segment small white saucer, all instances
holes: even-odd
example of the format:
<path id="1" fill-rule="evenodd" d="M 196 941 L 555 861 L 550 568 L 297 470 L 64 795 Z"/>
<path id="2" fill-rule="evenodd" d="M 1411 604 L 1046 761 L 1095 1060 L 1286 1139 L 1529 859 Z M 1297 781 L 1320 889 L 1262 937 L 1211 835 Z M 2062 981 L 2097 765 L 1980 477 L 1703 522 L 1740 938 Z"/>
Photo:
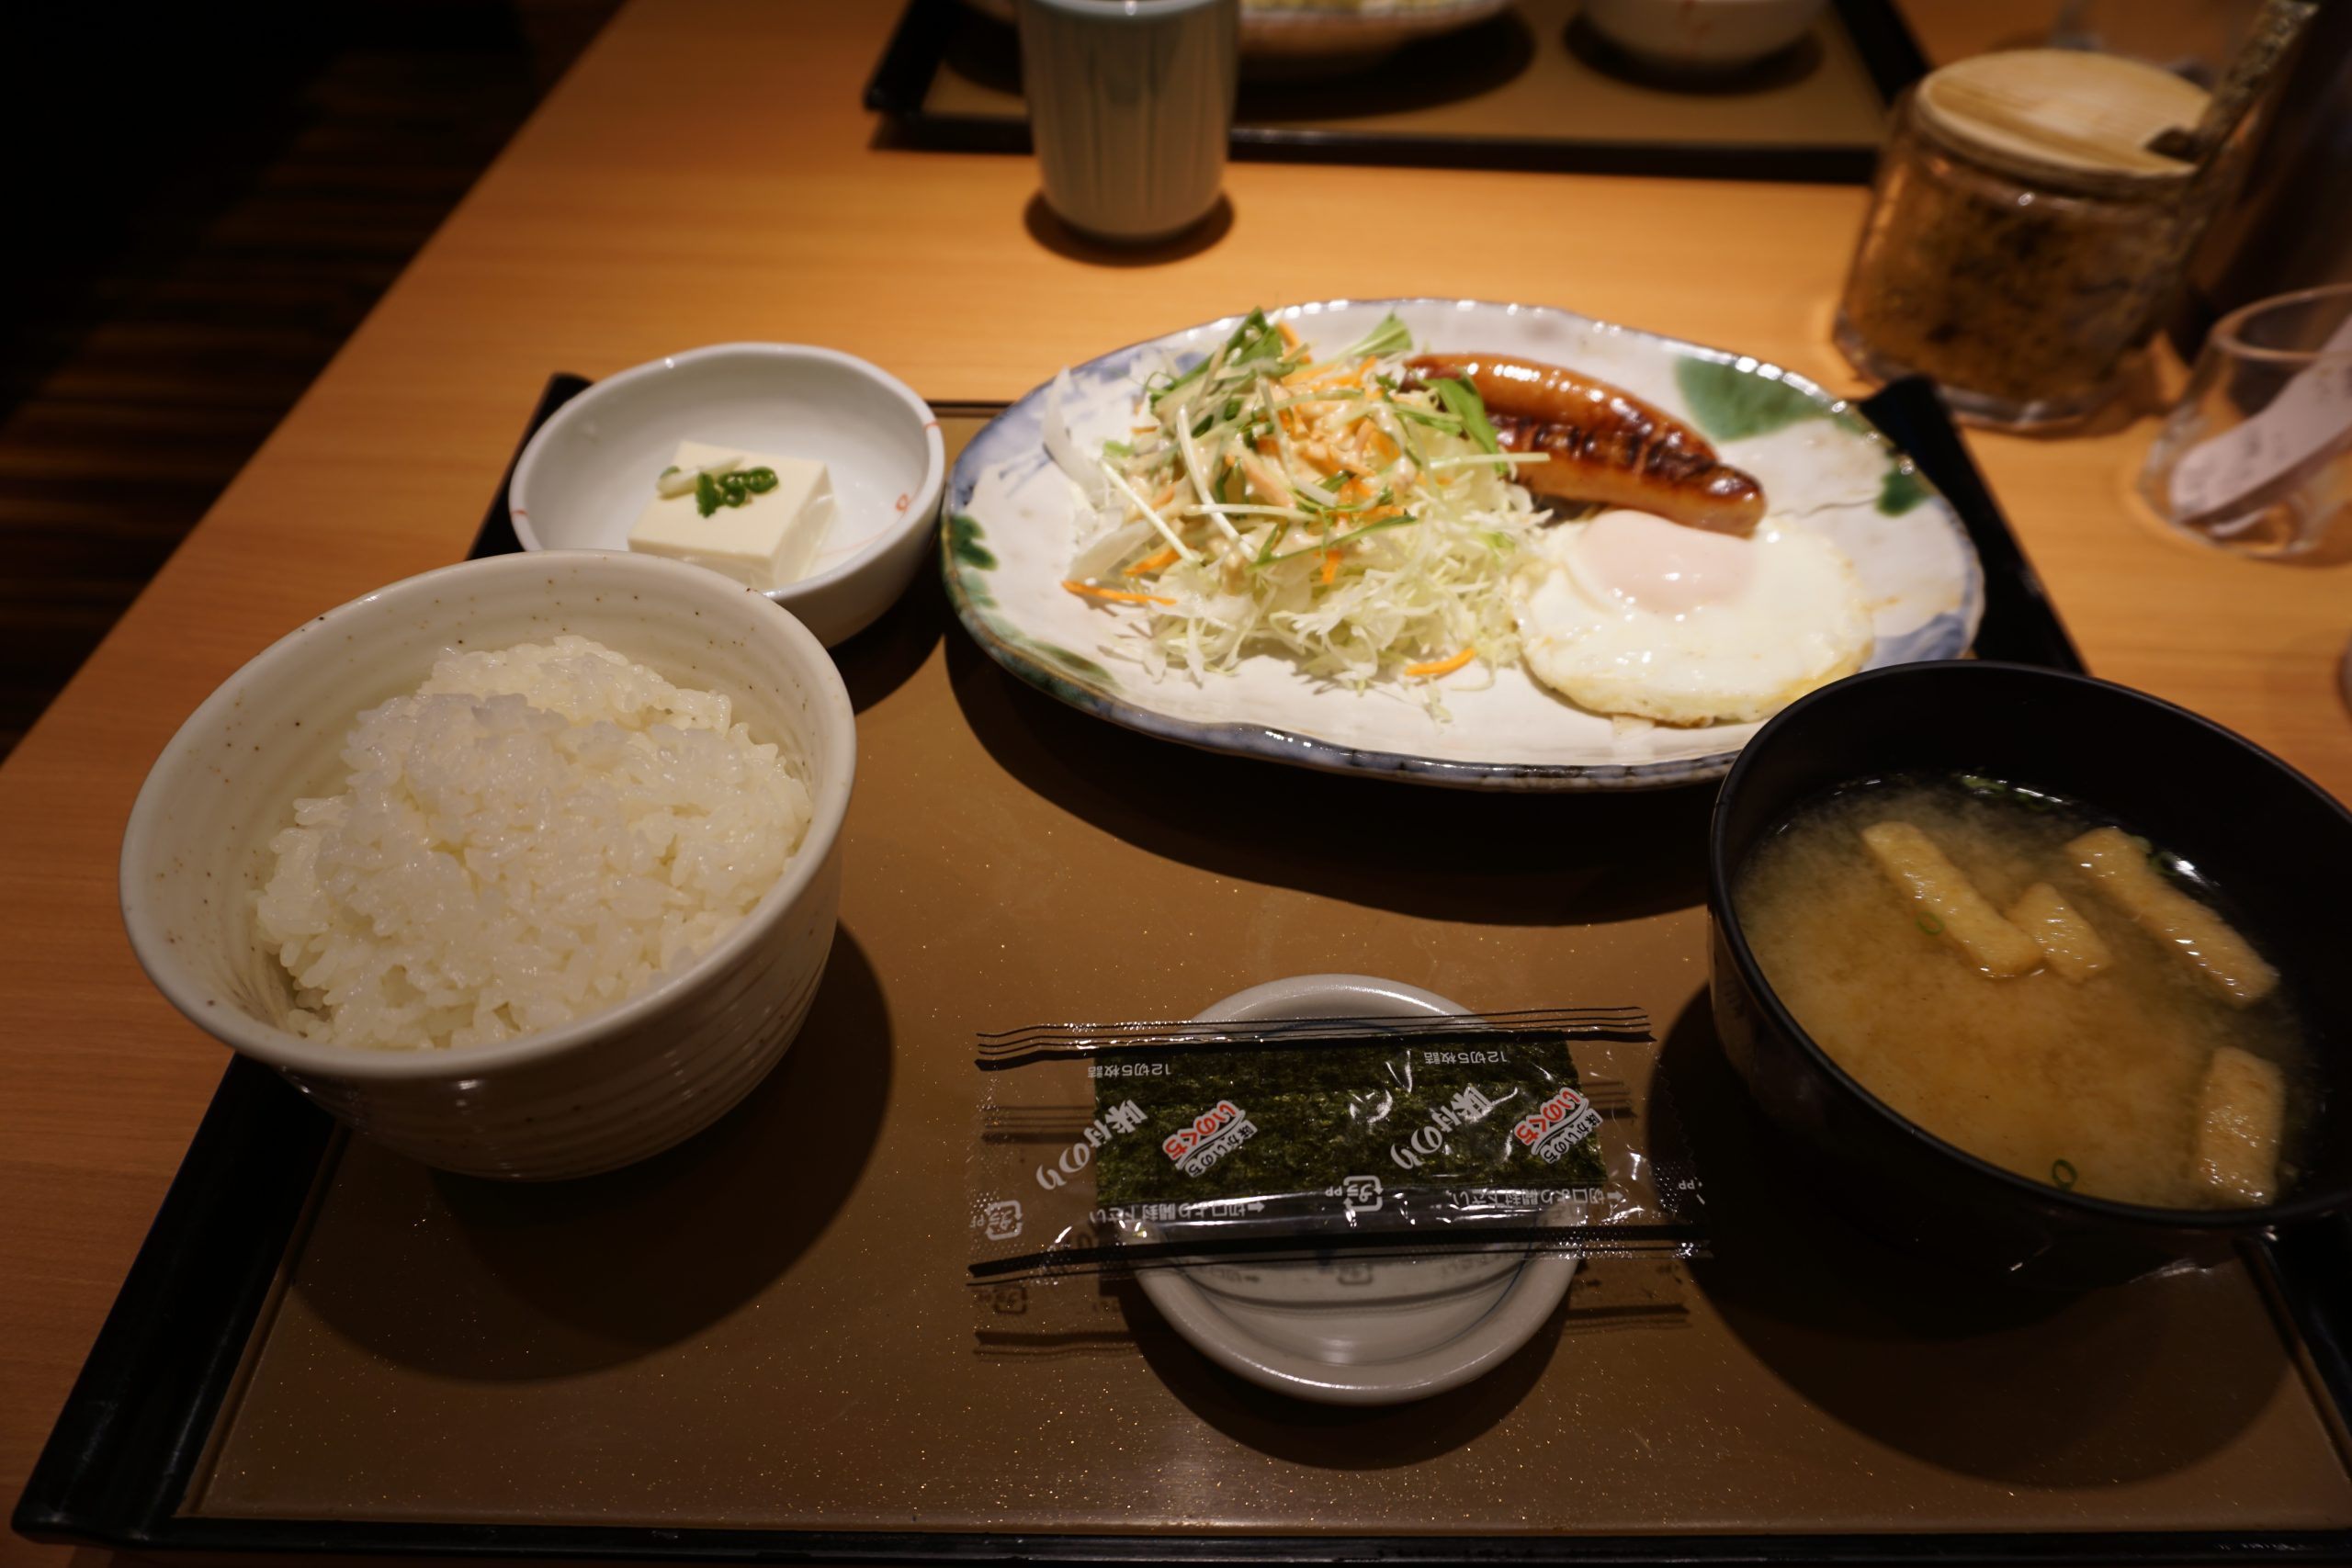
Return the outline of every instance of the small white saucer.
<path id="1" fill-rule="evenodd" d="M 1460 1386 L 1493 1369 L 1526 1343 L 1564 1298 L 1577 1263 L 1573 1256 L 1466 1254 L 1418 1258 L 1266 1264 L 1235 1262 L 1138 1270 L 1141 1290 L 1182 1337 L 1218 1365 L 1261 1385 L 1301 1398 L 1337 1404 L 1373 1405 L 1409 1402 Z M 1272 982 L 1228 997 L 1197 1016 L 1212 1021 L 1341 1016 L 1396 1017 L 1460 1013 L 1468 1010 L 1419 987 L 1364 976 L 1323 974 Z"/>

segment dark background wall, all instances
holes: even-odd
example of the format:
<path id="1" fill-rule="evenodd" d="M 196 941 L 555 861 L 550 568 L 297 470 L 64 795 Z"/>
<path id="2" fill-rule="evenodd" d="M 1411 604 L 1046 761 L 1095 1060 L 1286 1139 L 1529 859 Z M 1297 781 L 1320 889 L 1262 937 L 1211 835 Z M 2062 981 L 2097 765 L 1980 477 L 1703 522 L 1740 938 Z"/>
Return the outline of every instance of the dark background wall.
<path id="1" fill-rule="evenodd" d="M 274 0 L 222 5 L 20 3 L 0 8 L 0 202 L 9 237 L 0 243 L 0 753 L 5 755 L 619 3 L 616 0 Z"/>

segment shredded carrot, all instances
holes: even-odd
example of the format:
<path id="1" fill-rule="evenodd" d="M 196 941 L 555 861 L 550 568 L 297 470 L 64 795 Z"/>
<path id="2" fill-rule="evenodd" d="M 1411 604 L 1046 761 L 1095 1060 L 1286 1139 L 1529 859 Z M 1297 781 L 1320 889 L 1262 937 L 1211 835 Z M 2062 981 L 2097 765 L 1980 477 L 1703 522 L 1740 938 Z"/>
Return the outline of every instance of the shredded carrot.
<path id="1" fill-rule="evenodd" d="M 1446 660 L 1408 665 L 1403 671 L 1408 677 L 1434 677 L 1445 675 L 1464 667 L 1475 658 L 1475 649 L 1466 648 Z"/>
<path id="2" fill-rule="evenodd" d="M 1110 602 L 1172 605 L 1177 602 L 1170 597 L 1107 589 L 1072 581 L 1065 581 L 1060 584 L 1065 590 L 1076 594 L 1096 598 Z"/>
<path id="3" fill-rule="evenodd" d="M 1279 332 L 1286 348 L 1295 349 L 1298 347 L 1300 341 L 1297 334 L 1287 321 L 1277 322 Z"/>
<path id="4" fill-rule="evenodd" d="M 1148 574 L 1163 569 L 1172 564 L 1179 558 L 1177 551 L 1171 546 L 1125 569 L 1123 575 L 1132 577 Z"/>
<path id="5" fill-rule="evenodd" d="M 1338 549 L 1325 551 L 1320 577 L 1323 583 L 1328 585 L 1335 581 L 1342 552 Z"/>

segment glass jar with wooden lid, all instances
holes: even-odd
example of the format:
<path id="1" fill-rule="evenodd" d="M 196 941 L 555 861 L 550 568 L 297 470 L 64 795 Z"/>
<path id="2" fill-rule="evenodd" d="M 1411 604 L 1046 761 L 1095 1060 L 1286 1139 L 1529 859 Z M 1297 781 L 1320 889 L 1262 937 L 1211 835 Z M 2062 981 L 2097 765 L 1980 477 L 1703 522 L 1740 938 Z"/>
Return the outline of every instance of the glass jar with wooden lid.
<path id="1" fill-rule="evenodd" d="M 2149 339 L 2214 203 L 2214 172 L 2154 150 L 2166 133 L 2196 126 L 2209 101 L 2205 90 L 2151 65 L 2116 56 L 2034 49 L 1980 56 L 1933 72 L 1901 100 L 1835 325 L 1838 344 L 1858 369 L 1883 380 L 1918 371 L 1938 379 L 1955 412 L 1978 423 L 2019 429 L 2064 423 L 2089 414 L 2112 396 L 2125 355 Z"/>

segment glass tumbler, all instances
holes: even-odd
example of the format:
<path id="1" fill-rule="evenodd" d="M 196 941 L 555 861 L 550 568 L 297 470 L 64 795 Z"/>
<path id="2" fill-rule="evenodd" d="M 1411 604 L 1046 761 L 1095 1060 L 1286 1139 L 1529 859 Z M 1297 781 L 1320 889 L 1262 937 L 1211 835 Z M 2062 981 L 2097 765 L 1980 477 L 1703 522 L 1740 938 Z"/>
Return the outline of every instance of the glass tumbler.
<path id="1" fill-rule="evenodd" d="M 2208 543 L 2252 557 L 2313 561 L 2352 558 L 2352 283 L 2296 291 L 2247 305 L 2219 321 L 2199 354 L 2188 388 L 2154 442 L 2139 482 L 2143 496 L 2173 527 Z"/>

